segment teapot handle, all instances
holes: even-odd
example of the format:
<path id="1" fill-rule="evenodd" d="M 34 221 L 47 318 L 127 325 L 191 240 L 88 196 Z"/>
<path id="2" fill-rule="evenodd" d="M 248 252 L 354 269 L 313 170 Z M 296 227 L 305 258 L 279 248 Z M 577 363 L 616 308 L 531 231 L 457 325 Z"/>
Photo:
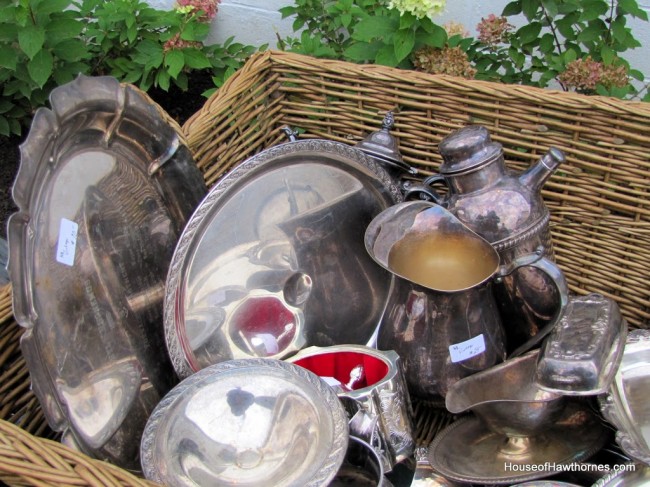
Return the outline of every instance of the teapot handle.
<path id="1" fill-rule="evenodd" d="M 435 174 L 424 179 L 422 182 L 406 186 L 404 186 L 404 201 L 417 200 L 431 201 L 442 206 L 445 203 L 447 198 L 441 195 L 433 188 L 433 184 L 437 182 L 442 182 L 449 188 L 448 180 L 443 175 Z"/>
<path id="2" fill-rule="evenodd" d="M 568 285 L 565 276 L 556 263 L 544 256 L 543 247 L 539 247 L 535 252 L 521 256 L 508 265 L 500 267 L 497 277 L 500 278 L 507 276 L 519 268 L 527 266 L 536 267 L 549 276 L 557 289 L 560 300 L 559 305 L 559 309 L 555 317 L 536 334 L 510 354 L 508 358 L 519 356 L 535 347 L 544 337 L 550 333 L 562 316 L 568 303 L 569 297 Z"/>

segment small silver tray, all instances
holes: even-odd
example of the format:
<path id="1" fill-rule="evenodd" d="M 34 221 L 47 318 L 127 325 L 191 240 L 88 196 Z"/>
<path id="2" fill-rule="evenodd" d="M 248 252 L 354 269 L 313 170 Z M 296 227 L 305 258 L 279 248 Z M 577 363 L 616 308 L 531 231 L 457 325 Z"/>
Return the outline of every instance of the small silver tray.
<path id="1" fill-rule="evenodd" d="M 592 294 L 581 297 L 572 297 L 550 335 L 544 341 L 538 360 L 536 377 L 538 385 L 545 390 L 568 396 L 586 396 L 602 394 L 606 391 L 612 382 L 622 358 L 627 332 L 627 323 L 622 317 L 618 306 L 613 300 L 598 294 Z"/>
<path id="2" fill-rule="evenodd" d="M 207 367 L 184 380 L 163 399 L 151 415 L 142 438 L 141 453 L 143 471 L 147 479 L 172 487 L 179 486 L 300 486 L 310 487 L 325 486 L 333 479 L 344 460 L 349 439 L 346 413 L 334 391 L 316 375 L 296 365 L 272 359 L 244 359 L 229 361 Z"/>
<path id="3" fill-rule="evenodd" d="M 14 313 L 18 322 L 27 329 L 21 340 L 33 387 L 52 429 L 63 432 L 64 441 L 89 454 L 138 471 L 138 442 L 150 411 L 177 380 L 163 347 L 162 306 L 165 279 L 176 241 L 189 215 L 207 191 L 193 159 L 175 131 L 141 92 L 110 77 L 81 77 L 51 92 L 51 110 L 42 108 L 36 112 L 28 137 L 21 147 L 21 164 L 12 194 L 20 212 L 11 216 L 8 226 L 10 275 L 13 287 Z"/>

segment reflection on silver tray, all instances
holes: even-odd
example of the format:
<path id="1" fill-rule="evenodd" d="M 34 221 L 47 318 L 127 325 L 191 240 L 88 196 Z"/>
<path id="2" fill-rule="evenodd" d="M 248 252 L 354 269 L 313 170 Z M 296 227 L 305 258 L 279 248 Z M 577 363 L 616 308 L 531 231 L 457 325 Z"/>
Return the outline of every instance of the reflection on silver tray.
<path id="1" fill-rule="evenodd" d="M 151 415 L 142 438 L 141 453 L 143 471 L 146 478 L 168 486 L 299 486 L 312 487 L 328 485 L 343 462 L 348 444 L 347 416 L 344 409 L 333 390 L 314 374 L 296 365 L 272 359 L 244 359 L 229 361 L 207 367 L 178 384 L 160 403 Z"/>
<path id="2" fill-rule="evenodd" d="M 21 147 L 21 165 L 12 193 L 20 211 L 9 220 L 10 273 L 13 286 L 14 312 L 19 323 L 28 329 L 21 342 L 35 392 L 53 429 L 64 432 L 64 440 L 88 453 L 130 469 L 139 469 L 137 445 L 149 413 L 175 382 L 173 370 L 164 352 L 164 335 L 161 325 L 164 281 L 178 236 L 191 212 L 207 191 L 189 152 L 154 106 L 137 90 L 107 77 L 92 78 L 82 77 L 51 92 L 51 110 L 43 108 L 36 112 L 27 140 Z"/>
<path id="3" fill-rule="evenodd" d="M 360 151 L 341 143 L 319 140 L 308 140 L 288 143 L 268 149 L 249 159 L 223 178 L 210 192 L 189 221 L 174 253 L 165 293 L 165 330 L 168 349 L 176 372 L 183 378 L 209 365 L 231 359 L 257 357 L 283 358 L 307 346 L 327 346 L 339 344 L 365 344 L 371 339 L 383 311 L 391 284 L 391 275 L 373 262 L 364 249 L 364 230 L 375 215 L 401 199 L 401 194 L 388 175 L 377 163 Z"/>

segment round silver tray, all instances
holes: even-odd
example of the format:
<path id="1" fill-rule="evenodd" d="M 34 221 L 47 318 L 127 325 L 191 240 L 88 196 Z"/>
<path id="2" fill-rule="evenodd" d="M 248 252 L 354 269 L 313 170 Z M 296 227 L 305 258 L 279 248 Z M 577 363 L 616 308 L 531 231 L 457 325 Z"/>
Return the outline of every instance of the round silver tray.
<path id="1" fill-rule="evenodd" d="M 167 346 L 176 372 L 183 378 L 209 365 L 227 360 L 256 357 L 284 358 L 307 346 L 329 346 L 339 344 L 368 344 L 378 326 L 392 282 L 392 276 L 374 263 L 364 248 L 364 229 L 376 215 L 401 199 L 401 192 L 383 168 L 360 151 L 344 144 L 322 140 L 307 140 L 288 143 L 265 150 L 234 169 L 215 185 L 189 221 L 174 253 L 165 293 L 164 321 Z"/>
<path id="2" fill-rule="evenodd" d="M 344 460 L 348 443 L 347 417 L 344 409 L 333 390 L 314 374 L 296 365 L 272 359 L 245 359 L 228 361 L 208 367 L 184 380 L 164 398 L 151 415 L 142 438 L 141 453 L 143 471 L 146 478 L 170 486 L 218 485 L 223 486 L 325 486 L 333 479 Z"/>
<path id="3" fill-rule="evenodd" d="M 42 108 L 36 112 L 28 137 L 21 147 L 21 163 L 12 194 L 19 209 L 8 223 L 9 263 L 16 320 L 27 329 L 20 343 L 30 371 L 32 385 L 52 429 L 63 432 L 64 440 L 89 454 L 131 469 L 139 469 L 137 446 L 149 413 L 176 381 L 172 366 L 164 351 L 164 335 L 161 325 L 164 282 L 176 242 L 186 220 L 207 191 L 202 176 L 175 131 L 141 92 L 128 85 L 121 85 L 112 77 L 81 77 L 51 92 L 51 110 Z"/>

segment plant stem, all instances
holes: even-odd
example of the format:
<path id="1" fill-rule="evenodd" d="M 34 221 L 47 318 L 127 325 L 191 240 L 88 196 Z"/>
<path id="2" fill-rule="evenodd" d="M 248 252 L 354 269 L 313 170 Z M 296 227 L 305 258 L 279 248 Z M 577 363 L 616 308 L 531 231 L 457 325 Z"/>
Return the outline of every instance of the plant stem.
<path id="1" fill-rule="evenodd" d="M 611 3 L 607 34 L 606 33 L 605 40 L 605 45 L 610 45 L 611 41 L 611 35 L 612 25 L 614 18 L 615 4 L 615 0 L 611 0 Z"/>
<path id="2" fill-rule="evenodd" d="M 543 4 L 540 3 L 543 14 L 552 33 L 557 51 L 560 56 L 564 53 L 563 52 L 559 37 L 552 19 L 545 8 Z M 568 88 L 560 81 L 556 79 L 564 91 L 568 91 Z"/>

